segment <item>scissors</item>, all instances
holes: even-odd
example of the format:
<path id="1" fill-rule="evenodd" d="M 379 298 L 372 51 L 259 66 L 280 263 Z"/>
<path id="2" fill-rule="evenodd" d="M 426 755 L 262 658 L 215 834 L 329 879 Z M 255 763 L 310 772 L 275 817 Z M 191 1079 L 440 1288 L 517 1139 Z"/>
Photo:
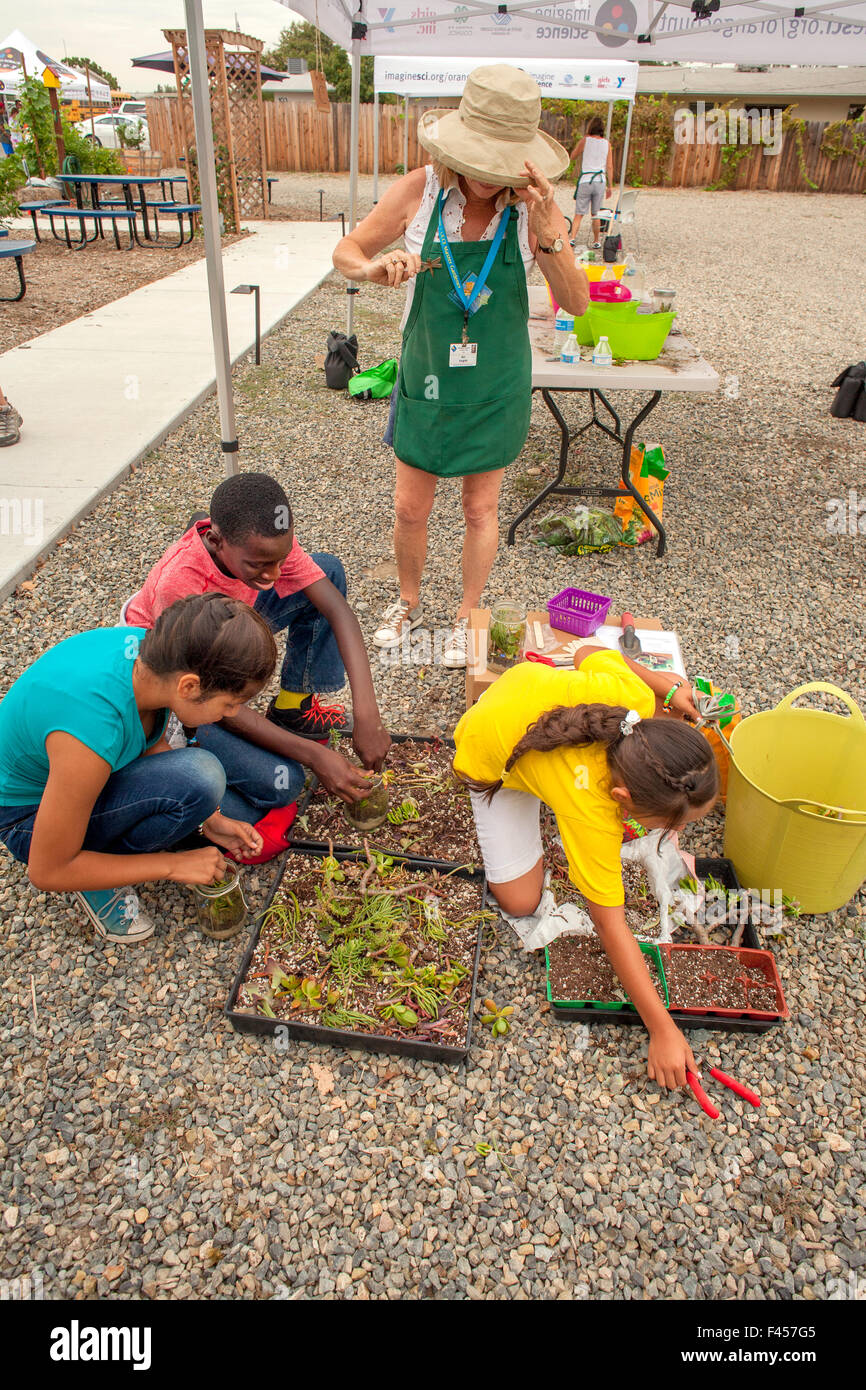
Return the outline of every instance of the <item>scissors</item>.
<path id="1" fill-rule="evenodd" d="M 746 1086 L 717 1068 L 712 1066 L 708 1071 L 712 1077 L 757 1108 L 761 1105 L 760 1097 Z M 720 1112 L 711 1102 L 704 1091 L 696 1074 L 687 1069 L 687 1082 L 703 1111 L 712 1119 L 719 1119 Z"/>

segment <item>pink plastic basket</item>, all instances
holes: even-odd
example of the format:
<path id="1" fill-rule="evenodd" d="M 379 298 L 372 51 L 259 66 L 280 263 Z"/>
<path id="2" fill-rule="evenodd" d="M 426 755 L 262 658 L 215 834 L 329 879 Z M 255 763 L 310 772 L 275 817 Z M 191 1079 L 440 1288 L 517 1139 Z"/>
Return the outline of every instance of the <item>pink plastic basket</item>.
<path id="1" fill-rule="evenodd" d="M 583 637 L 590 636 L 604 623 L 612 602 L 611 598 L 574 588 L 567 588 L 548 601 L 547 605 L 551 626 Z"/>

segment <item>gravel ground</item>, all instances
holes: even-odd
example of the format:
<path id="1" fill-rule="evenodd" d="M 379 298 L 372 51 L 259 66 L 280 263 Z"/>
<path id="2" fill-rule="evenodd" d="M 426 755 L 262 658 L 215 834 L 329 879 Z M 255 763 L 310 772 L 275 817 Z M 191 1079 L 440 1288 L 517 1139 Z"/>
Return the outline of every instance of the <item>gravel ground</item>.
<path id="1" fill-rule="evenodd" d="M 481 994 L 515 1006 L 512 1034 L 495 1045 L 479 1026 L 465 1071 L 315 1046 L 286 1050 L 232 1032 L 220 1012 L 244 947 L 239 939 L 219 947 L 196 933 L 185 889 L 145 892 L 159 925 L 152 941 L 127 951 L 98 944 L 66 899 L 31 892 L 20 867 L 4 858 L 3 929 L 2 1276 L 42 1273 L 46 1297 L 351 1297 L 823 1299 L 863 1293 L 866 1231 L 862 1112 L 865 897 L 833 915 L 792 922 L 775 946 L 792 1020 L 761 1037 L 692 1033 L 696 1054 L 758 1086 L 765 1102 L 757 1112 L 724 1092 L 720 1121 L 707 1120 L 690 1096 L 662 1094 L 646 1081 L 644 1032 L 556 1025 L 545 1010 L 541 963 L 521 958 L 503 927 L 484 952 Z M 660 563 L 650 550 L 565 562 L 524 542 L 500 550 L 488 592 L 535 602 L 572 581 L 676 625 L 690 666 L 741 692 L 749 709 L 767 708 L 802 680 L 828 678 L 866 702 L 862 616 L 863 537 L 828 533 L 826 503 L 863 487 L 862 430 L 829 417 L 830 379 L 859 352 L 861 311 L 852 290 L 855 248 L 866 240 L 866 205 L 860 198 L 652 191 L 639 198 L 642 252 L 658 278 L 678 288 L 684 327 L 718 369 L 726 386 L 716 397 L 664 399 L 651 421 L 672 468 L 665 505 L 672 549 Z M 391 455 L 379 442 L 387 408 L 328 393 L 312 359 L 345 312 L 343 285 L 332 279 L 265 343 L 264 364 L 235 372 L 243 467 L 271 469 L 289 488 L 303 544 L 335 549 L 346 561 L 355 605 L 368 636 L 391 593 Z M 216 404 L 201 407 L 47 560 L 32 584 L 2 604 L 4 690 L 36 652 L 79 628 L 114 621 L 120 602 L 222 476 Z M 394 729 L 450 729 L 462 707 L 462 679 L 430 664 L 376 668 L 383 707 Z M 458 488 L 442 486 L 433 521 L 425 600 L 431 624 L 445 624 L 454 610 L 461 529 Z M 398 304 L 388 291 L 365 288 L 356 308 L 364 365 L 397 351 Z M 547 473 L 555 432 L 537 401 L 530 438 L 504 487 L 504 518 Z M 585 476 L 614 478 L 612 456 L 588 440 L 577 462 Z M 722 822 L 715 814 L 691 834 L 693 848 L 721 853 Z M 257 903 L 272 878 L 267 865 L 252 880 Z"/>

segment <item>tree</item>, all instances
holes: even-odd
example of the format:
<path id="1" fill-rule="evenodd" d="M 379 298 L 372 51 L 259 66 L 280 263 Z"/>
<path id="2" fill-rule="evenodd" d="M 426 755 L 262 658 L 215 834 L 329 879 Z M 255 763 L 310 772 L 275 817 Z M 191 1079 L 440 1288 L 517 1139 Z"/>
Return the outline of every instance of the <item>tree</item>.
<path id="1" fill-rule="evenodd" d="M 86 57 L 70 57 L 63 60 L 67 65 L 84 72 L 85 68 L 89 67 L 91 76 L 95 76 L 108 84 L 111 90 L 120 90 L 120 85 L 116 77 L 96 62 Z"/>
<path id="2" fill-rule="evenodd" d="M 300 58 L 306 60 L 309 69 L 315 69 L 318 63 L 316 26 L 305 20 L 283 29 L 276 47 L 263 55 L 262 62 L 279 70 L 285 70 L 289 58 Z M 334 100 L 347 103 L 351 98 L 351 66 L 348 53 L 323 33 L 318 34 L 318 50 L 321 55 L 322 68 L 329 86 L 333 88 Z M 363 57 L 361 64 L 360 98 L 362 102 L 372 102 L 374 62 L 373 57 Z"/>

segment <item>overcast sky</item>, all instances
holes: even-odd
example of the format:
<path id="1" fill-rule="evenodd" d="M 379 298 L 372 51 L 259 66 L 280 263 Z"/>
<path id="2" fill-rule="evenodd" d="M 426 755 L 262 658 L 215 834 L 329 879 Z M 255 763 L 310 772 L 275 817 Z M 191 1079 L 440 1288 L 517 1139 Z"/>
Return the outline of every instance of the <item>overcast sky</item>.
<path id="1" fill-rule="evenodd" d="M 116 75 L 125 91 L 147 91 L 172 80 L 171 75 L 131 67 L 130 58 L 167 49 L 162 28 L 185 27 L 183 0 L 0 0 L 0 43 L 17 27 L 39 48 L 60 61 L 67 55 L 90 57 Z M 234 29 L 236 14 L 240 31 L 261 39 L 268 48 L 276 42 L 282 29 L 298 17 L 276 0 L 202 0 L 205 27 Z"/>

